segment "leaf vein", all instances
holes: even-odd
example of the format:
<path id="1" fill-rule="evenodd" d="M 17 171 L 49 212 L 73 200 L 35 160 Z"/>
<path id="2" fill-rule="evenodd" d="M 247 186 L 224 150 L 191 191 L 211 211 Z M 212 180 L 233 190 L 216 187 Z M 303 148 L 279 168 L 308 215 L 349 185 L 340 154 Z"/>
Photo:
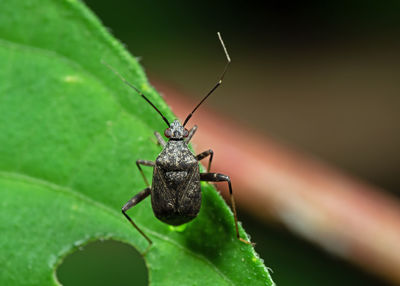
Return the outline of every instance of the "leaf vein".
<path id="1" fill-rule="evenodd" d="M 88 197 L 69 187 L 62 186 L 46 180 L 29 176 L 29 175 L 17 172 L 9 172 L 0 170 L 0 176 L 6 179 L 10 179 L 19 180 L 31 184 L 35 184 L 44 186 L 62 192 L 67 195 L 69 195 L 82 200 L 87 203 L 94 205 L 119 220 L 120 216 L 118 216 L 116 212 L 107 206 Z M 195 253 L 186 248 L 181 244 L 160 233 L 154 231 L 144 226 L 140 227 L 146 231 L 146 232 L 151 233 L 158 238 L 179 248 L 185 252 L 189 255 L 206 264 L 211 268 L 226 281 L 230 283 L 231 285 L 235 285 L 224 273 L 219 270 L 217 266 L 203 256 Z"/>

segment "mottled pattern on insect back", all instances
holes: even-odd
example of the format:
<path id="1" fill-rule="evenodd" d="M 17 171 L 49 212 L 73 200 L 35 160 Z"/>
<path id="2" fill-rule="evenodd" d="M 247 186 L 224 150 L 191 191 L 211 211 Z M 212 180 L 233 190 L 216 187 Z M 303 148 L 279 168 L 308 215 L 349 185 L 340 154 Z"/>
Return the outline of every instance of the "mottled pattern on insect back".
<path id="1" fill-rule="evenodd" d="M 188 148 L 186 143 L 182 140 L 169 140 L 164 149 L 156 159 L 153 176 L 151 195 L 152 206 L 155 216 L 162 221 L 172 225 L 179 225 L 187 222 L 196 217 L 200 209 L 201 203 L 200 175 L 199 170 L 198 161 Z"/>

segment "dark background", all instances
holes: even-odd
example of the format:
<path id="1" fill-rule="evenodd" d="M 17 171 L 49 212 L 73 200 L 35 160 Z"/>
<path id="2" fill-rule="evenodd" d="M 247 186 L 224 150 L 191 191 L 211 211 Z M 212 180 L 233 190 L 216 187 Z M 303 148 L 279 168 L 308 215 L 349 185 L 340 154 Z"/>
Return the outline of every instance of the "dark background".
<path id="1" fill-rule="evenodd" d="M 398 149 L 400 145 L 400 86 L 399 82 L 400 68 L 400 1 L 278 1 L 250 2 L 214 1 L 117 1 L 91 0 L 85 1 L 117 38 L 124 43 L 134 56 L 139 57 L 151 81 L 163 81 L 197 98 L 201 97 L 216 80 L 224 64 L 225 59 L 216 36 L 217 31 L 221 31 L 233 61 L 222 90 L 208 101 L 207 106 L 234 119 L 250 128 L 293 147 L 307 152 L 355 176 L 386 189 L 398 196 L 400 184 L 399 172 L 400 160 Z M 257 243 L 256 249 L 267 265 L 274 270 L 273 277 L 277 285 L 386 285 L 383 281 L 321 251 L 312 245 L 297 238 L 276 226 L 272 226 L 245 215 L 245 210 L 240 210 L 244 227 Z M 141 258 L 132 247 L 114 242 L 98 242 L 68 257 L 58 272 L 59 279 L 66 285 L 146 285 L 147 273 Z"/>

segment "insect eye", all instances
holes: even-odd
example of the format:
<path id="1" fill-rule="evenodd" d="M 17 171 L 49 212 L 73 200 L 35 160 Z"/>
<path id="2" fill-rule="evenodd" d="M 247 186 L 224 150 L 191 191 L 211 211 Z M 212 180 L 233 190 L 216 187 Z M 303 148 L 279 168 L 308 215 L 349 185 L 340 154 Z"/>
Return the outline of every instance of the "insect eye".
<path id="1" fill-rule="evenodd" d="M 168 128 L 164 131 L 164 135 L 168 138 L 172 137 L 171 136 L 171 132 L 170 128 Z"/>
<path id="2" fill-rule="evenodd" d="M 185 128 L 183 134 L 184 137 L 187 137 L 189 135 L 189 131 Z"/>

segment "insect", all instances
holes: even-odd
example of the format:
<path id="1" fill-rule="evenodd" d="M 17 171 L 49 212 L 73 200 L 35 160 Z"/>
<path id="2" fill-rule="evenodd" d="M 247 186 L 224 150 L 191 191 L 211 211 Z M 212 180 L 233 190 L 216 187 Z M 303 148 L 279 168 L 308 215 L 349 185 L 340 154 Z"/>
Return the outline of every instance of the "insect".
<path id="1" fill-rule="evenodd" d="M 188 115 L 182 125 L 177 119 L 170 123 L 157 107 L 138 89 L 131 84 L 110 66 L 104 63 L 108 67 L 125 83 L 132 88 L 148 102 L 159 114 L 168 126 L 163 133 L 168 139 L 167 143 L 157 130 L 154 134 L 157 140 L 163 149 L 154 162 L 146 160 L 137 160 L 136 164 L 142 176 L 147 187 L 143 190 L 131 198 L 122 208 L 122 213 L 132 225 L 151 245 L 152 241 L 139 227 L 130 217 L 126 212 L 150 195 L 153 212 L 157 218 L 167 224 L 177 226 L 188 222 L 192 220 L 198 215 L 201 205 L 201 192 L 200 181 L 217 182 L 227 182 L 233 211 L 236 233 L 238 239 L 247 244 L 251 243 L 240 237 L 238 227 L 236 207 L 232 190 L 232 185 L 229 176 L 223 174 L 210 172 L 211 165 L 214 153 L 211 149 L 195 155 L 188 149 L 188 144 L 197 130 L 196 124 L 189 130 L 185 127 L 188 122 L 194 113 L 199 107 L 221 84 L 231 61 L 229 55 L 219 32 L 217 34 L 223 48 L 227 61 L 224 69 L 217 82 L 213 87 Z M 141 166 L 146 166 L 153 167 L 153 176 L 151 187 L 144 174 Z M 200 173 L 198 162 L 209 156 L 208 168 L 206 173 Z"/>

